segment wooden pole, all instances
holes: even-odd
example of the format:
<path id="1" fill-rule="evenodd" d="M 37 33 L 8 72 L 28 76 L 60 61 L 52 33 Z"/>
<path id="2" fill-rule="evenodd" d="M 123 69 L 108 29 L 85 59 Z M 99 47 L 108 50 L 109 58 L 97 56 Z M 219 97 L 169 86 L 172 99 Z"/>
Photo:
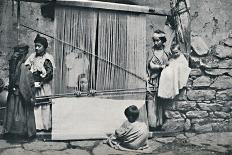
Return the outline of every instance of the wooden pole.
<path id="1" fill-rule="evenodd" d="M 20 34 L 20 0 L 17 0 L 17 44 L 19 44 Z"/>

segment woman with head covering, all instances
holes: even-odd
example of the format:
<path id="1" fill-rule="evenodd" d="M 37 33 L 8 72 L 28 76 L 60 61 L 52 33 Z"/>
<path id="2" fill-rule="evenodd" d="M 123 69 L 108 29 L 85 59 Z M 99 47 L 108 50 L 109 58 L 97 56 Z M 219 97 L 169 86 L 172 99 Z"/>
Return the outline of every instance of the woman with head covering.
<path id="1" fill-rule="evenodd" d="M 147 95 L 146 95 L 148 114 L 148 121 L 150 129 L 151 130 L 153 130 L 159 127 L 163 124 L 163 111 L 162 104 L 159 103 L 157 99 L 157 89 L 159 84 L 159 80 L 162 69 L 163 69 L 169 64 L 168 61 L 168 55 L 165 51 L 164 48 L 165 48 L 164 44 L 166 41 L 165 33 L 164 32 L 160 30 L 156 30 L 153 35 L 152 39 L 154 44 L 152 48 L 152 57 L 148 59 L 147 68 L 148 79 L 147 84 Z"/>
<path id="2" fill-rule="evenodd" d="M 4 122 L 4 131 L 3 131 L 5 135 L 14 136 L 19 136 L 34 137 L 36 133 L 35 121 L 34 114 L 35 92 L 33 76 L 32 74 L 24 64 L 28 50 L 29 46 L 27 45 L 21 44 L 23 45 L 19 45 L 14 48 L 14 52 L 9 62 L 9 85 L 8 90 L 9 92 L 7 100 L 7 105 L 6 116 Z"/>
<path id="3" fill-rule="evenodd" d="M 29 68 L 33 75 L 35 81 L 36 93 L 36 97 L 38 96 L 51 95 L 51 82 L 53 78 L 53 71 L 55 66 L 53 56 L 47 53 L 47 51 L 48 43 L 46 38 L 42 37 L 38 34 L 35 39 L 34 41 L 35 45 L 35 53 L 32 53 L 25 63 Z M 39 130 L 47 130 L 51 129 L 51 108 L 49 104 L 45 105 L 39 106 L 36 106 L 34 111 L 35 113 L 36 129 Z"/>

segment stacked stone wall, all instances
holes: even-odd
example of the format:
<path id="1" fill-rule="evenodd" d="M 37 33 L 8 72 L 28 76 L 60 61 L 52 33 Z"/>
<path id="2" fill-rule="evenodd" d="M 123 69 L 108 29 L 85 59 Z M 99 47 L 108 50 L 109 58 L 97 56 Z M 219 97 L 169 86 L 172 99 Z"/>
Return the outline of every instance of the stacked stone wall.
<path id="1" fill-rule="evenodd" d="M 201 42 L 194 43 L 194 37 L 200 38 L 199 36 L 194 36 L 192 40 L 193 49 L 190 55 L 190 66 L 192 70 L 190 74 L 187 86 L 184 90 L 181 91 L 181 94 L 176 97 L 174 101 L 166 101 L 167 106 L 165 112 L 166 121 L 162 128 L 166 131 L 175 131 L 198 132 L 207 132 L 232 131 L 232 58 L 232 39 L 229 34 L 227 39 L 222 40 L 218 44 L 207 49 L 203 40 L 200 37 Z"/>

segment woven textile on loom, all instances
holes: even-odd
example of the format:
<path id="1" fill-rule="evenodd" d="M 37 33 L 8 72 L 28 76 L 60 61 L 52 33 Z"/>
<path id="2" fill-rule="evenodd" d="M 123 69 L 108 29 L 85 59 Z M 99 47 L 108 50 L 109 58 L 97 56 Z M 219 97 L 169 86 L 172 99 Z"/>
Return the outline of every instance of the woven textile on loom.
<path id="1" fill-rule="evenodd" d="M 60 6 L 56 8 L 55 19 L 55 26 L 56 24 L 55 34 L 57 38 L 65 42 L 55 41 L 56 64 L 57 68 L 55 76 L 55 94 L 73 92 L 76 88 L 75 83 L 78 83 L 78 78 L 79 74 L 86 74 L 89 84 L 89 89 L 94 89 L 98 91 L 105 90 L 140 88 L 145 88 L 145 82 L 138 77 L 144 78 L 146 74 L 146 20 L 145 15 L 128 12 L 120 12 L 99 10 Z M 78 117 L 93 119 L 94 114 L 100 114 L 96 112 L 95 105 L 104 108 L 108 106 L 109 110 L 113 110 L 110 108 L 117 108 L 113 111 L 121 111 L 118 114 L 120 120 L 123 116 L 122 109 L 127 105 L 137 104 L 141 106 L 145 104 L 145 91 L 132 96 L 129 98 L 123 95 L 117 96 L 118 95 L 107 96 L 107 103 L 105 98 L 100 98 L 95 97 L 97 101 L 102 103 L 90 104 L 93 106 L 90 111 L 82 109 L 83 112 Z M 105 117 L 105 123 L 109 126 L 104 126 L 104 131 L 100 129 L 98 124 L 96 121 L 96 131 L 99 131 L 95 135 L 83 136 L 86 138 L 102 138 L 102 133 L 104 136 L 106 130 L 112 132 L 112 127 L 116 127 L 111 123 L 115 120 L 117 123 L 117 118 L 113 118 L 113 120 L 109 117 Z M 53 131 L 61 131 L 59 124 L 65 122 L 64 119 L 58 120 L 63 117 L 71 118 L 64 115 L 60 117 L 61 113 L 60 110 L 56 111 L 57 107 L 54 108 L 52 113 L 53 117 Z M 72 110 L 73 113 L 80 111 L 77 106 L 70 108 L 70 106 L 74 104 L 63 103 L 62 110 Z M 80 104 L 79 108 L 83 107 L 85 101 L 80 98 L 76 98 L 75 102 Z M 84 69 L 78 71 L 78 73 L 72 68 L 78 68 L 75 63 L 79 60 L 80 67 Z M 69 128 L 76 128 L 72 126 L 78 123 L 81 119 L 73 119 L 74 121 Z M 142 111 L 144 118 L 142 119 L 146 121 L 146 107 Z M 83 127 L 88 126 L 87 121 L 82 122 Z M 85 135 L 85 133 L 77 133 L 77 138 L 82 136 L 80 134 Z M 72 60 L 66 58 L 71 56 L 69 54 L 73 55 Z M 81 60 L 79 57 L 79 53 L 82 53 Z M 54 100 L 60 103 L 62 99 L 61 100 Z M 83 57 L 86 57 L 85 61 L 83 61 Z M 75 72 L 70 74 L 70 70 Z M 123 106 L 122 103 L 128 103 Z M 73 120 L 65 120 L 69 122 Z M 71 74 L 73 77 L 69 78 Z M 54 118 L 58 116 L 59 114 L 59 118 Z M 55 107 L 56 103 L 52 106 Z"/>

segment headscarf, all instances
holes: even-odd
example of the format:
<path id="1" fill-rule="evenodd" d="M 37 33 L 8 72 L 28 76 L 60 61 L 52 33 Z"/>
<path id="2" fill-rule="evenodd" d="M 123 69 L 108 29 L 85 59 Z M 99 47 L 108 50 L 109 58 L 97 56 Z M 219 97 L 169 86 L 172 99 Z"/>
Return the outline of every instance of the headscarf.
<path id="1" fill-rule="evenodd" d="M 34 43 L 41 43 L 45 48 L 45 50 L 48 46 L 48 43 L 46 38 L 42 37 L 38 34 L 37 33 L 36 39 L 35 37 Z"/>

